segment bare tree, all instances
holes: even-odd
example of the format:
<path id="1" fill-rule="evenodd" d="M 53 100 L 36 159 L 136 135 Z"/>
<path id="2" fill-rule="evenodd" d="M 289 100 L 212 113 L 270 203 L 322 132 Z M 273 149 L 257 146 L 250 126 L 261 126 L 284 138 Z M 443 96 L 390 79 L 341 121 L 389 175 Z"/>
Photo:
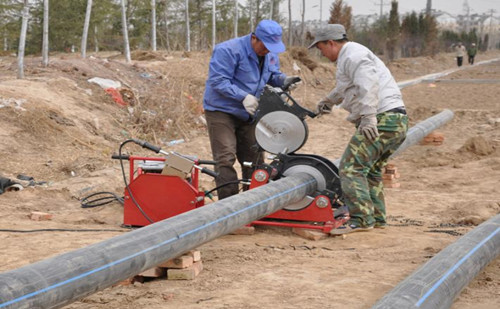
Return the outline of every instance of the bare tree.
<path id="1" fill-rule="evenodd" d="M 212 0 L 212 48 L 215 48 L 216 42 L 216 0 Z"/>
<path id="2" fill-rule="evenodd" d="M 81 44 L 81 56 L 82 58 L 86 58 L 86 52 L 87 44 L 88 32 L 90 20 L 92 4 L 92 0 L 87 0 L 87 5 L 85 19 L 84 23 L 82 39 Z"/>
<path id="3" fill-rule="evenodd" d="M 189 11 L 189 0 L 185 0 L 185 7 L 186 25 L 186 51 L 190 52 L 191 51 L 190 42 L 190 30 Z"/>
<path id="4" fill-rule="evenodd" d="M 235 0 L 234 3 L 235 3 L 234 14 L 234 36 L 235 38 L 238 37 L 238 0 Z"/>
<path id="5" fill-rule="evenodd" d="M 19 79 L 23 79 L 24 77 L 24 60 L 25 46 L 27 30 L 29 15 L 29 5 L 28 0 L 24 0 L 24 6 L 22 12 L 22 22 L 19 42 L 18 53 L 18 71 L 17 78 Z"/>
<path id="6" fill-rule="evenodd" d="M 170 50 L 170 39 L 169 34 L 168 17 L 168 5 L 169 1 L 167 0 L 165 0 L 164 16 L 165 24 L 165 29 L 166 45 L 166 49 L 169 50 Z"/>
<path id="7" fill-rule="evenodd" d="M 255 30 L 254 29 L 253 9 L 253 0 L 248 0 L 247 3 L 249 11 L 250 30 L 251 31 Z"/>
<path id="8" fill-rule="evenodd" d="M 151 47 L 153 51 L 156 51 L 157 50 L 156 31 L 156 0 L 151 0 Z"/>
<path id="9" fill-rule="evenodd" d="M 49 26 L 49 0 L 44 0 L 43 21 L 43 28 L 42 49 L 42 64 L 46 67 L 48 66 L 49 60 L 48 54 L 49 48 L 49 40 L 48 36 Z"/>
<path id="10" fill-rule="evenodd" d="M 300 35 L 301 41 L 301 45 L 303 46 L 305 42 L 305 0 L 303 0 L 302 3 L 302 10 L 301 15 L 302 13 L 301 28 L 301 37 Z"/>
<path id="11" fill-rule="evenodd" d="M 126 62 L 129 63 L 131 62 L 130 48 L 129 44 L 128 31 L 127 17 L 126 13 L 125 0 L 121 0 L 122 21 L 122 28 L 124 44 L 124 51 Z"/>
<path id="12" fill-rule="evenodd" d="M 288 45 L 291 46 L 292 46 L 292 19 L 291 4 L 291 0 L 288 0 L 288 11 L 289 15 L 288 22 Z"/>
<path id="13" fill-rule="evenodd" d="M 94 44 L 96 54 L 98 51 L 99 53 L 99 49 L 98 34 L 98 29 L 97 25 L 94 25 Z"/>

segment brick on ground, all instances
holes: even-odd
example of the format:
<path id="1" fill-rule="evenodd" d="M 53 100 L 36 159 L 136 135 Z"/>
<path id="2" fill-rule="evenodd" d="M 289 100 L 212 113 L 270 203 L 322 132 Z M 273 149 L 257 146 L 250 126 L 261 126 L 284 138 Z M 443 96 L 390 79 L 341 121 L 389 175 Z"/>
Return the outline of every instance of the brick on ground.
<path id="1" fill-rule="evenodd" d="M 187 255 L 193 257 L 193 262 L 196 262 L 201 260 L 201 252 L 198 250 L 191 250 L 186 253 L 183 255 Z"/>
<path id="2" fill-rule="evenodd" d="M 159 265 L 158 266 L 158 267 L 167 268 L 174 268 L 179 269 L 186 268 L 193 265 L 194 260 L 192 256 L 186 255 L 182 255 L 182 256 L 172 259 L 169 260 Z"/>
<path id="3" fill-rule="evenodd" d="M 243 226 L 231 232 L 230 234 L 235 235 L 253 235 L 255 232 L 255 227 L 253 226 Z"/>
<path id="4" fill-rule="evenodd" d="M 311 229 L 297 228 L 292 228 L 292 232 L 295 234 L 307 239 L 315 241 L 326 238 L 328 235 L 318 230 Z"/>
<path id="5" fill-rule="evenodd" d="M 196 278 L 202 270 L 203 268 L 202 261 L 199 261 L 194 263 L 190 266 L 186 268 L 180 269 L 167 269 L 167 279 L 170 280 L 192 280 Z"/>
<path id="6" fill-rule="evenodd" d="M 54 215 L 47 213 L 43 212 L 39 212 L 33 211 L 35 212 L 31 212 L 31 213 L 29 216 L 31 220 L 36 221 L 42 221 L 51 220 L 53 216 Z"/>
<path id="7" fill-rule="evenodd" d="M 148 277 L 153 278 L 164 277 L 166 272 L 164 268 L 158 267 L 154 267 L 152 268 L 147 270 L 139 274 L 138 276 Z"/>

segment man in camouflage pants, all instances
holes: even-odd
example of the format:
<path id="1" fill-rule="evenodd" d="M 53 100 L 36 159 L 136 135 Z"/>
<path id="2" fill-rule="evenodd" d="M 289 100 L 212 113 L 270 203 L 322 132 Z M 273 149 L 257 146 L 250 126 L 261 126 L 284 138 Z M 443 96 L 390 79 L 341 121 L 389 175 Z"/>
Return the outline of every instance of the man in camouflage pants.
<path id="1" fill-rule="evenodd" d="M 317 114 L 330 113 L 334 105 L 338 105 L 351 113 L 347 119 L 356 125 L 357 130 L 351 139 L 341 159 L 339 168 L 341 184 L 344 200 L 349 210 L 350 220 L 340 227 L 331 231 L 334 236 L 353 232 L 370 230 L 374 227 L 381 228 L 386 227 L 386 215 L 382 177 L 382 170 L 390 157 L 405 139 L 408 126 L 408 119 L 400 90 L 390 72 L 381 60 L 368 49 L 360 44 L 348 41 L 344 26 L 337 24 L 329 24 L 317 30 L 314 41 L 308 48 L 317 47 L 323 55 L 333 62 L 337 62 L 336 87 L 324 98 L 317 103 Z"/>

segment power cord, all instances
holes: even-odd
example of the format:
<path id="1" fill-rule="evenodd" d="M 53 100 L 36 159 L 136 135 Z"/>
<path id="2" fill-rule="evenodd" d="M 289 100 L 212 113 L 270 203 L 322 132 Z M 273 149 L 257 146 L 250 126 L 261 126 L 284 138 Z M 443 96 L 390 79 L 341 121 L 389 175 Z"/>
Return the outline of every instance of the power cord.
<path id="1" fill-rule="evenodd" d="M 108 192 L 104 191 L 103 192 L 99 192 L 91 194 L 85 197 L 81 200 L 81 208 L 91 208 L 108 204 L 114 201 L 116 201 L 123 205 L 124 203 L 124 196 L 120 197 L 116 194 L 112 192 Z M 90 198 L 101 195 L 110 195 L 97 198 L 90 200 Z"/>

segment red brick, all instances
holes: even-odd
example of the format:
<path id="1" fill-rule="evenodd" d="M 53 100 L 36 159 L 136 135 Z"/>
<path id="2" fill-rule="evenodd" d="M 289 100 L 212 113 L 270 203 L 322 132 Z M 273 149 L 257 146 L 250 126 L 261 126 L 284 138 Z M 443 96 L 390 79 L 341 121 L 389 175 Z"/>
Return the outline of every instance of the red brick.
<path id="1" fill-rule="evenodd" d="M 307 239 L 316 241 L 327 237 L 328 235 L 320 231 L 312 229 L 297 228 L 294 228 L 293 227 L 292 232 L 302 237 Z"/>
<path id="2" fill-rule="evenodd" d="M 190 250 L 190 251 L 184 254 L 185 255 L 187 255 L 193 257 L 193 261 L 196 262 L 201 260 L 201 252 L 198 250 Z"/>
<path id="3" fill-rule="evenodd" d="M 395 174 L 383 174 L 382 177 L 383 180 L 391 180 L 395 178 Z"/>
<path id="4" fill-rule="evenodd" d="M 235 235 L 253 235 L 255 232 L 255 227 L 251 226 L 243 226 L 231 232 L 230 234 Z"/>
<path id="5" fill-rule="evenodd" d="M 31 212 L 30 217 L 30 219 L 36 221 L 40 221 L 51 220 L 53 216 L 52 214 L 42 212 L 38 212 L 34 211 L 36 212 Z"/>
<path id="6" fill-rule="evenodd" d="M 192 280 L 202 271 L 203 267 L 202 262 L 198 261 L 199 262 L 195 262 L 192 266 L 182 269 L 168 269 L 167 272 L 167 279 L 170 280 Z"/>
<path id="7" fill-rule="evenodd" d="M 174 268 L 179 269 L 186 268 L 193 265 L 193 261 L 194 261 L 193 257 L 188 255 L 184 255 L 173 259 L 171 259 L 157 266 L 164 268 Z"/>
<path id="8" fill-rule="evenodd" d="M 390 183 L 388 184 L 384 183 L 384 187 L 387 188 L 398 188 L 400 187 L 400 183 Z"/>
<path id="9" fill-rule="evenodd" d="M 139 276 L 148 277 L 152 277 L 156 278 L 159 277 L 163 277 L 165 274 L 165 269 L 159 267 L 156 267 L 149 269 L 139 274 Z"/>

